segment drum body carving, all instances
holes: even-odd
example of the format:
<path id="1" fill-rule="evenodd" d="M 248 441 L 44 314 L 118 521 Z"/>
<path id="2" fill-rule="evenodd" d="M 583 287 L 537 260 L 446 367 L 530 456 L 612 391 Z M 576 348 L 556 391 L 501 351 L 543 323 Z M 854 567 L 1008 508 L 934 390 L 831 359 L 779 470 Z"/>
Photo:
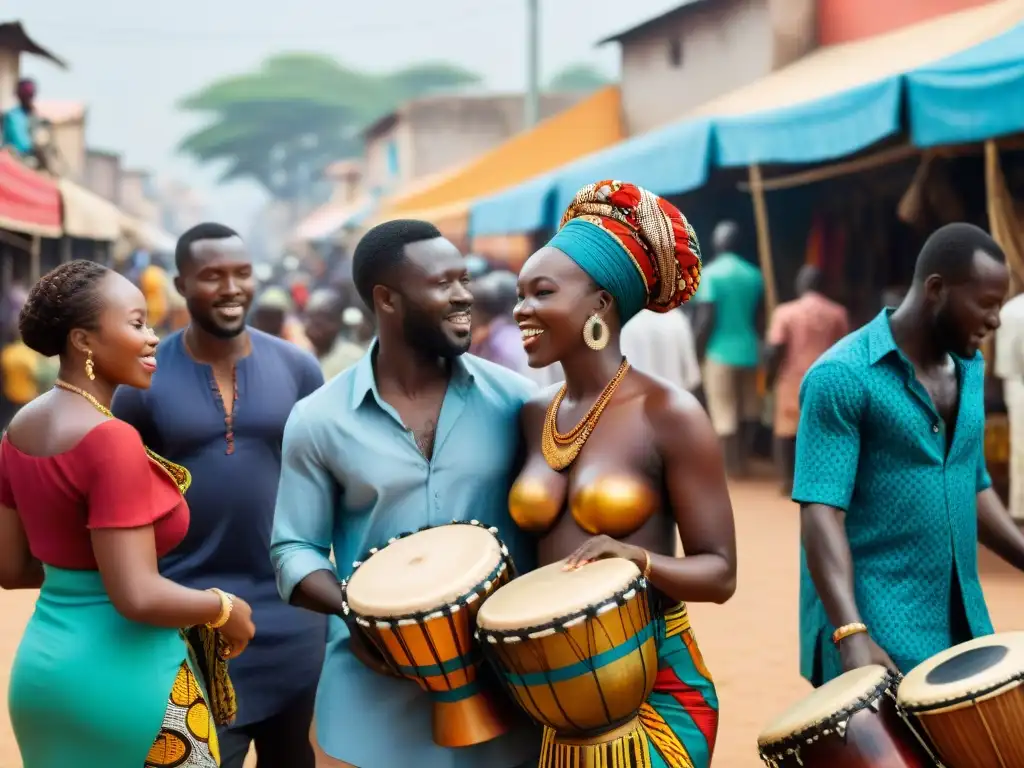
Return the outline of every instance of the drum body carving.
<path id="1" fill-rule="evenodd" d="M 1008 768 L 1024 765 L 1024 647 L 1024 632 L 1012 632 L 977 638 L 940 653 L 910 671 L 900 686 L 897 703 L 908 713 L 912 715 L 928 735 L 946 768 Z"/>
<path id="2" fill-rule="evenodd" d="M 931 768 L 935 763 L 917 735 L 900 715 L 896 705 L 897 678 L 880 665 L 850 671 L 818 688 L 766 727 L 758 739 L 759 754 L 763 762 L 772 768 L 803 766 L 807 768 Z"/>
<path id="3" fill-rule="evenodd" d="M 354 629 L 373 644 L 396 673 L 419 684 L 433 700 L 433 734 L 436 744 L 447 747 L 469 746 L 491 740 L 508 731 L 510 721 L 501 691 L 485 691 L 477 680 L 482 660 L 474 635 L 476 615 L 484 599 L 512 577 L 512 565 L 507 549 L 492 530 L 474 521 L 428 528 L 393 539 L 383 548 L 372 550 L 342 585 L 346 615 L 354 620 Z"/>
<path id="4" fill-rule="evenodd" d="M 638 711 L 653 689 L 658 669 L 656 630 L 646 583 L 634 564 L 621 558 L 596 561 L 574 571 L 564 571 L 562 561 L 540 568 L 505 585 L 486 601 L 478 616 L 478 634 L 485 657 L 492 663 L 514 700 L 533 720 L 553 730 L 554 738 L 546 738 L 541 765 L 604 765 L 601 746 L 630 733 L 639 748 L 647 743 L 636 719 Z"/>

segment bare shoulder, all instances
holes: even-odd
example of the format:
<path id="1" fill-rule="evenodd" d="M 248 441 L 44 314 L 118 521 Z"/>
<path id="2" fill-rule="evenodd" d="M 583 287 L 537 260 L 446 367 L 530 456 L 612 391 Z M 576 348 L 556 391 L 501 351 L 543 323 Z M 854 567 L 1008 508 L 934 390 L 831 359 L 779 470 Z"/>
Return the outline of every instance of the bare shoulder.
<path id="1" fill-rule="evenodd" d="M 19 410 L 8 427 L 7 434 L 13 445 L 26 453 L 37 456 L 55 455 L 72 449 L 97 427 L 115 420 L 110 419 L 77 395 L 52 390 L 41 395 Z"/>
<path id="2" fill-rule="evenodd" d="M 561 387 L 561 382 L 544 388 L 534 393 L 524 404 L 520 413 L 520 421 L 525 434 L 530 435 L 539 433 L 549 406 Z"/>
<path id="3" fill-rule="evenodd" d="M 709 443 L 718 446 L 707 414 L 696 398 L 688 391 L 637 371 L 638 379 L 644 390 L 644 416 L 649 428 L 654 436 L 656 444 L 662 452 L 697 446 Z"/>

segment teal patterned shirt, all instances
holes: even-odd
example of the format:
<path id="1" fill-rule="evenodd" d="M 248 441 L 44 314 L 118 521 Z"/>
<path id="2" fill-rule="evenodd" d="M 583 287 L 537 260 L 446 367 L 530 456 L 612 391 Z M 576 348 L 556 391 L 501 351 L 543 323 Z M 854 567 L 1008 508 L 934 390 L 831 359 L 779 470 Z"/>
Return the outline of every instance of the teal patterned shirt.
<path id="1" fill-rule="evenodd" d="M 980 584 L 977 560 L 977 494 L 991 486 L 983 451 L 984 417 L 983 392 L 984 362 L 979 352 L 971 359 L 955 358 L 960 390 L 959 412 L 948 454 L 946 427 L 908 360 L 895 344 L 888 321 L 892 310 L 884 310 L 874 320 L 837 343 L 811 367 L 802 382 L 793 499 L 800 504 L 820 503 L 846 511 L 846 529 L 853 559 L 856 603 L 873 637 L 903 672 L 964 638 L 954 638 L 953 600 L 961 600 L 972 637 L 993 632 Z M 831 642 L 832 626 L 819 599 L 801 549 L 800 631 L 802 675 L 817 686 L 841 673 L 839 654 Z"/>

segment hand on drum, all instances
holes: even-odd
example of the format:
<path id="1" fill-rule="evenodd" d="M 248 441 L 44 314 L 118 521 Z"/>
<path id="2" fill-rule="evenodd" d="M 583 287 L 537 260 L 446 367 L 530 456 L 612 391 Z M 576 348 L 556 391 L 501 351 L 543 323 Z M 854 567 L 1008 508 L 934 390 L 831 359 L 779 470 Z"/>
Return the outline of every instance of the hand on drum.
<path id="1" fill-rule="evenodd" d="M 645 561 L 644 550 L 636 546 L 627 544 L 605 535 L 598 535 L 586 541 L 566 559 L 564 570 L 575 570 L 593 561 L 610 558 L 620 558 L 628 560 L 642 568 Z"/>
<path id="2" fill-rule="evenodd" d="M 861 632 L 847 637 L 840 641 L 839 646 L 840 655 L 844 672 L 872 665 L 881 665 L 895 673 L 899 673 L 898 668 L 886 652 L 866 633 Z"/>

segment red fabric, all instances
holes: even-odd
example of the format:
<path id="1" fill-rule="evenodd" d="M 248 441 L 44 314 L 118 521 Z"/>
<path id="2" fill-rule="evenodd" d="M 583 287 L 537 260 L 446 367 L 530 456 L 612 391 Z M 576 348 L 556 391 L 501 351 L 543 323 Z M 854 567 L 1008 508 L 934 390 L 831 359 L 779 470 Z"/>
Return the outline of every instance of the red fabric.
<path id="1" fill-rule="evenodd" d="M 648 298 L 647 308 L 657 312 L 666 312 L 691 299 L 700 284 L 701 256 L 696 234 L 686 218 L 674 205 L 646 190 L 629 183 L 603 179 L 579 190 L 563 215 L 560 226 L 579 218 L 601 227 L 614 236 L 627 251 L 644 276 Z"/>
<path id="2" fill-rule="evenodd" d="M 60 234 L 62 223 L 60 194 L 56 183 L 24 166 L 7 152 L 0 152 L 0 226 L 17 231 L 22 231 L 32 234 L 55 236 Z"/>
<path id="3" fill-rule="evenodd" d="M 671 695 L 691 718 L 706 739 L 709 754 L 713 754 L 717 735 L 719 715 L 717 710 L 709 705 L 701 692 L 680 680 L 674 670 L 669 667 L 663 667 L 658 670 L 654 691 L 663 694 Z"/>
<path id="4" fill-rule="evenodd" d="M 37 457 L 22 453 L 4 436 L 0 449 L 0 503 L 17 510 L 24 526 L 33 556 L 43 563 L 66 569 L 94 570 L 97 565 L 91 548 L 90 529 L 154 526 L 158 556 L 164 556 L 182 541 L 188 529 L 189 510 L 176 485 L 165 472 L 148 458 L 138 433 L 124 421 L 111 420 L 94 428 L 72 449 L 53 456 Z"/>

